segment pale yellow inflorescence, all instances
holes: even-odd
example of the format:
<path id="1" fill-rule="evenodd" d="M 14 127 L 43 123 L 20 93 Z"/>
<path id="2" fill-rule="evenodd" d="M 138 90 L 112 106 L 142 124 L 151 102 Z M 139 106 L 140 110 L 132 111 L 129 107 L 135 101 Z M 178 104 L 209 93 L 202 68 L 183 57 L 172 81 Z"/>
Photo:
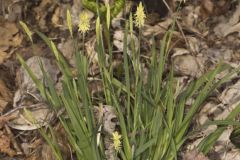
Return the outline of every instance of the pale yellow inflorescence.
<path id="1" fill-rule="evenodd" d="M 146 16 L 144 10 L 144 6 L 143 8 L 142 2 L 140 2 L 137 8 L 137 10 L 135 14 L 134 13 L 135 19 L 135 23 L 136 27 L 141 28 L 144 26 Z"/>
<path id="2" fill-rule="evenodd" d="M 117 152 L 119 152 L 121 148 L 121 140 L 122 136 L 117 132 L 113 132 L 115 133 L 112 133 L 113 144 L 114 148 Z"/>
<path id="3" fill-rule="evenodd" d="M 78 31 L 82 33 L 83 34 L 85 34 L 90 28 L 90 19 L 88 13 L 85 11 L 83 11 L 80 15 L 80 21 L 78 27 Z"/>

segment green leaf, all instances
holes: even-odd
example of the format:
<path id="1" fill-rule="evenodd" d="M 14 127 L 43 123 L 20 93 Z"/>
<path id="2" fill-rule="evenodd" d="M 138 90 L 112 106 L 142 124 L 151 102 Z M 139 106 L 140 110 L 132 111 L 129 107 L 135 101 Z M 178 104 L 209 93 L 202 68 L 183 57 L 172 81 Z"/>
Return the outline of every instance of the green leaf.
<path id="1" fill-rule="evenodd" d="M 59 57 L 59 53 L 53 41 L 50 41 L 51 45 L 51 47 L 55 56 L 58 62 L 60 60 Z"/>
<path id="2" fill-rule="evenodd" d="M 144 144 L 139 147 L 136 151 L 134 157 L 135 158 L 139 156 L 143 153 L 149 148 L 155 144 L 156 140 L 157 139 L 152 139 L 150 140 L 149 140 Z"/>

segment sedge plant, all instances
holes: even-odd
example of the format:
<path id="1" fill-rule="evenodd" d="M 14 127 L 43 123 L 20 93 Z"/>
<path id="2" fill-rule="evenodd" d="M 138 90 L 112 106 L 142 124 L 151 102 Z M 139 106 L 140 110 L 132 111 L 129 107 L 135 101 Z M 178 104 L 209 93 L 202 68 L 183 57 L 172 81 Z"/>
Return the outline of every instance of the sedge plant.
<path id="1" fill-rule="evenodd" d="M 215 69 L 209 71 L 190 83 L 186 88 L 182 89 L 178 88 L 174 74 L 173 68 L 170 64 L 169 72 L 165 72 L 166 64 L 174 28 L 174 24 L 166 33 L 160 43 L 160 50 L 156 50 L 156 43 L 153 36 L 150 61 L 147 65 L 148 69 L 147 82 L 144 84 L 144 76 L 143 67 L 141 59 L 141 29 L 144 24 L 145 14 L 141 2 L 136 13 L 126 21 L 124 30 L 123 51 L 123 60 L 122 64 L 124 72 L 122 79 L 117 79 L 114 75 L 113 71 L 106 62 L 106 53 L 112 54 L 112 48 L 106 48 L 104 44 L 101 21 L 99 16 L 96 21 L 96 31 L 98 62 L 101 79 L 103 86 L 102 104 L 115 107 L 117 117 L 120 127 L 120 131 L 112 133 L 112 144 L 116 151 L 115 159 L 119 158 L 125 160 L 172 160 L 177 159 L 178 153 L 188 137 L 189 129 L 193 119 L 200 109 L 202 105 L 213 91 L 231 78 L 236 71 L 231 69 L 230 65 L 222 64 L 217 65 Z M 55 112 L 64 107 L 65 113 L 57 117 L 64 128 L 70 143 L 78 160 L 101 160 L 106 159 L 104 144 L 103 140 L 104 134 L 94 115 L 93 108 L 94 100 L 91 96 L 88 86 L 88 74 L 89 62 L 83 51 L 75 48 L 75 55 L 77 74 L 72 73 L 69 65 L 63 56 L 56 47 L 54 42 L 50 40 L 42 33 L 36 31 L 37 35 L 41 37 L 49 47 L 53 53 L 58 66 L 63 76 L 62 85 L 62 91 L 59 93 L 54 86 L 53 81 L 42 66 L 43 76 L 45 80 L 45 84 L 38 80 L 34 74 L 19 54 L 17 57 L 37 86 L 42 96 Z M 220 126 L 210 137 L 202 142 L 198 148 L 206 154 L 225 128 L 226 124 Z M 40 130 L 47 142 L 50 143 L 57 159 L 61 160 L 62 157 L 56 142 L 47 137 L 47 134 Z M 139 29 L 139 47 L 136 48 L 133 37 L 128 35 L 134 35 L 134 25 Z M 225 70 L 232 70 L 223 79 L 218 80 L 214 77 Z M 240 105 L 235 111 L 229 116 L 227 120 L 233 120 L 236 115 L 240 112 Z M 73 36 L 71 24 L 71 15 L 68 11 L 68 25 L 71 36 Z M 192 98 L 195 99 L 186 112 L 185 105 L 187 101 Z M 30 38 L 32 34 L 26 25 L 22 25 Z M 109 26 L 110 16 L 111 11 L 109 8 L 106 18 Z M 128 54 L 128 41 L 131 40 L 131 55 Z M 50 129 L 52 136 L 54 131 Z M 111 47 L 112 44 L 106 46 Z"/>

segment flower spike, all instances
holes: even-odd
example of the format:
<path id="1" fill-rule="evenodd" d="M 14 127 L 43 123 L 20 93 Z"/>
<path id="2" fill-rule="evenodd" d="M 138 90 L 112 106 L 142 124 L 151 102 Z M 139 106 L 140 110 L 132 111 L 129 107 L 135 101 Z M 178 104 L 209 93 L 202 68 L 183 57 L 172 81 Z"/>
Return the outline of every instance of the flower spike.
<path id="1" fill-rule="evenodd" d="M 137 8 L 137 10 L 134 16 L 135 16 L 135 23 L 136 27 L 141 28 L 144 26 L 146 16 L 144 10 L 144 6 L 143 8 L 142 2 L 140 2 Z"/>
<path id="2" fill-rule="evenodd" d="M 78 27 L 78 31 L 82 33 L 83 34 L 85 34 L 90 28 L 90 19 L 88 13 L 85 11 L 83 11 L 80 15 L 80 21 Z"/>
<path id="3" fill-rule="evenodd" d="M 113 132 L 115 133 L 112 133 L 113 139 L 112 137 L 113 140 L 113 144 L 114 148 L 118 153 L 120 151 L 121 147 L 121 140 L 122 136 L 117 132 Z"/>

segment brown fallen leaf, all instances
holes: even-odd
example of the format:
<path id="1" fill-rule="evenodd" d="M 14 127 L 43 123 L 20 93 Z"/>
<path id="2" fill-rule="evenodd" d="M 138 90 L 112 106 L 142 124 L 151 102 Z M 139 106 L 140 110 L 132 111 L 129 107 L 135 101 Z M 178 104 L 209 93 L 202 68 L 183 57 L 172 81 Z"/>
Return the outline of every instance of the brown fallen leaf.
<path id="1" fill-rule="evenodd" d="M 240 23 L 237 24 L 232 26 L 227 29 L 224 33 L 224 37 L 232 33 L 237 32 L 240 34 Z"/>
<path id="2" fill-rule="evenodd" d="M 91 94 L 92 95 L 96 93 L 99 93 L 103 91 L 103 85 L 101 81 L 93 80 L 94 81 L 90 81 L 88 84 L 88 87 Z"/>
<path id="3" fill-rule="evenodd" d="M 201 75 L 201 71 L 202 69 L 200 63 L 199 65 L 198 57 L 193 56 L 188 53 L 188 50 L 186 50 L 182 48 L 175 48 L 174 50 L 175 52 L 172 57 L 173 62 L 174 70 L 177 75 L 188 76 L 197 77 Z"/>
<path id="4" fill-rule="evenodd" d="M 212 1 L 213 0 L 202 0 L 201 3 L 201 12 L 203 17 L 209 17 L 207 16 L 212 15 L 214 9 L 214 5 Z"/>
<path id="5" fill-rule="evenodd" d="M 57 7 L 55 10 L 53 15 L 51 19 L 52 23 L 55 27 L 57 27 L 61 26 L 60 17 L 60 7 Z"/>
<path id="6" fill-rule="evenodd" d="M 183 160 L 210 160 L 205 156 L 202 154 L 204 153 L 199 153 L 195 148 L 194 150 L 192 150 L 188 152 L 183 155 Z"/>
<path id="7" fill-rule="evenodd" d="M 63 159 L 71 159 L 72 149 L 68 141 L 68 139 L 65 131 L 62 125 L 59 122 L 54 129 L 54 133 L 56 137 L 57 145 L 58 145 L 62 155 Z M 55 156 L 51 148 L 48 143 L 43 143 L 40 154 L 41 158 L 39 159 L 44 160 L 51 160 L 55 159 Z"/>
<path id="8" fill-rule="evenodd" d="M 96 50 L 95 51 L 96 45 L 96 38 L 94 37 L 92 38 L 88 41 L 85 43 L 86 53 L 87 57 L 88 57 L 90 62 L 94 64 L 98 64 L 98 58 Z"/>
<path id="9" fill-rule="evenodd" d="M 7 52 L 7 50 L 11 47 L 16 47 L 20 45 L 22 41 L 23 38 L 21 34 L 17 32 L 19 31 L 16 25 L 17 24 L 6 22 L 4 23 L 0 23 L 0 56 L 0 64 L 1 64 L 7 59 L 11 56 L 11 53 Z"/>
<path id="10" fill-rule="evenodd" d="M 0 64 L 1 64 L 7 59 L 11 56 L 5 52 L 1 50 L 0 51 Z"/>
<path id="11" fill-rule="evenodd" d="M 183 19 L 183 24 L 188 27 L 196 27 L 196 25 L 199 21 L 200 11 L 201 8 L 199 7 L 189 6 L 185 6 L 187 7 L 184 7 L 181 13 L 182 21 Z"/>
<path id="12" fill-rule="evenodd" d="M 13 39 L 13 38 L 18 32 L 19 31 L 15 23 L 2 23 L 4 24 L 0 24 L 0 35 L 1 37 L 0 42 L 0 46 L 1 48 L 5 46 L 14 46 L 19 45 L 19 41 L 17 44 Z"/>
<path id="13" fill-rule="evenodd" d="M 162 22 L 156 23 L 153 25 L 146 25 L 143 29 L 143 33 L 141 33 L 145 36 L 149 36 L 161 34 L 164 34 L 172 23 L 174 21 L 170 18 L 167 18 L 166 20 Z"/>
<path id="14" fill-rule="evenodd" d="M 58 49 L 61 51 L 64 56 L 73 67 L 77 66 L 75 65 L 74 50 L 74 44 L 72 39 L 70 38 L 69 37 L 66 41 L 62 42 L 58 45 Z"/>
<path id="15" fill-rule="evenodd" d="M 17 118 L 9 122 L 9 126 L 15 129 L 22 130 L 33 130 L 47 124 L 47 121 L 50 120 L 53 115 L 50 110 L 48 105 L 44 103 L 42 103 L 42 98 L 39 93 L 35 84 L 27 72 L 23 67 L 21 67 L 18 72 L 19 72 L 19 77 L 17 83 L 19 87 L 19 88 L 15 93 L 13 101 L 13 107 L 16 108 L 22 108 L 13 114 L 17 114 Z M 38 79 L 39 80 L 43 82 L 43 74 L 38 60 L 40 60 L 46 73 L 50 75 L 53 81 L 56 82 L 59 71 L 55 65 L 49 60 L 49 59 L 41 57 L 36 56 L 29 58 L 26 62 L 26 64 L 30 67 L 32 71 Z M 28 108 L 32 115 L 39 124 L 38 125 L 34 124 L 29 120 L 29 116 L 23 110 L 23 108 Z"/>
<path id="16" fill-rule="evenodd" d="M 34 7 L 33 11 L 35 14 L 35 19 L 38 23 L 39 27 L 43 30 L 48 31 L 49 29 L 49 27 L 47 26 L 49 22 L 48 22 L 47 18 L 48 18 L 50 12 L 47 12 L 50 10 L 54 8 L 55 8 L 56 3 L 54 2 L 56 1 L 50 0 L 42 0 L 39 5 L 35 8 Z"/>
<path id="17" fill-rule="evenodd" d="M 113 39 L 113 44 L 117 49 L 118 52 L 123 52 L 123 48 L 124 32 L 121 30 L 116 30 L 114 33 L 113 37 L 114 41 Z M 139 47 L 138 40 L 137 36 L 134 34 L 133 33 L 131 38 L 129 37 L 132 35 L 128 34 L 127 43 L 127 49 L 128 47 L 127 51 L 128 50 L 127 54 L 131 56 L 131 51 L 132 53 L 131 49 L 130 44 L 131 46 L 131 41 L 130 39 L 132 38 L 134 43 L 135 48 L 137 51 Z"/>
<path id="18" fill-rule="evenodd" d="M 240 24 L 239 20 L 240 14 L 240 4 L 239 2 L 238 6 L 237 6 L 235 11 L 230 18 L 226 18 L 214 28 L 214 32 L 218 35 L 225 37 L 232 33 L 237 32 L 240 34 Z"/>
<path id="19" fill-rule="evenodd" d="M 17 117 L 14 116 L 16 115 L 11 115 L 7 116 L 0 116 L 0 129 L 2 129 L 2 128 L 5 124 L 7 122 L 10 120 L 11 120 Z"/>
<path id="20" fill-rule="evenodd" d="M 11 150 L 10 144 L 11 146 L 11 141 L 9 136 L 4 133 L 5 132 L 0 131 L 0 152 L 6 154 L 11 157 L 15 156 L 17 154 L 12 148 Z"/>
<path id="21" fill-rule="evenodd" d="M 23 10 L 24 6 L 24 1 L 12 1 L 10 5 L 8 5 L 8 21 L 12 22 L 16 22 L 22 19 L 22 17 L 24 9 Z"/>
<path id="22" fill-rule="evenodd" d="M 12 94 L 10 90 L 8 89 L 3 81 L 3 80 L 0 79 L 0 113 L 3 112 L 3 111 L 8 104 L 8 103 L 12 101 Z"/>

